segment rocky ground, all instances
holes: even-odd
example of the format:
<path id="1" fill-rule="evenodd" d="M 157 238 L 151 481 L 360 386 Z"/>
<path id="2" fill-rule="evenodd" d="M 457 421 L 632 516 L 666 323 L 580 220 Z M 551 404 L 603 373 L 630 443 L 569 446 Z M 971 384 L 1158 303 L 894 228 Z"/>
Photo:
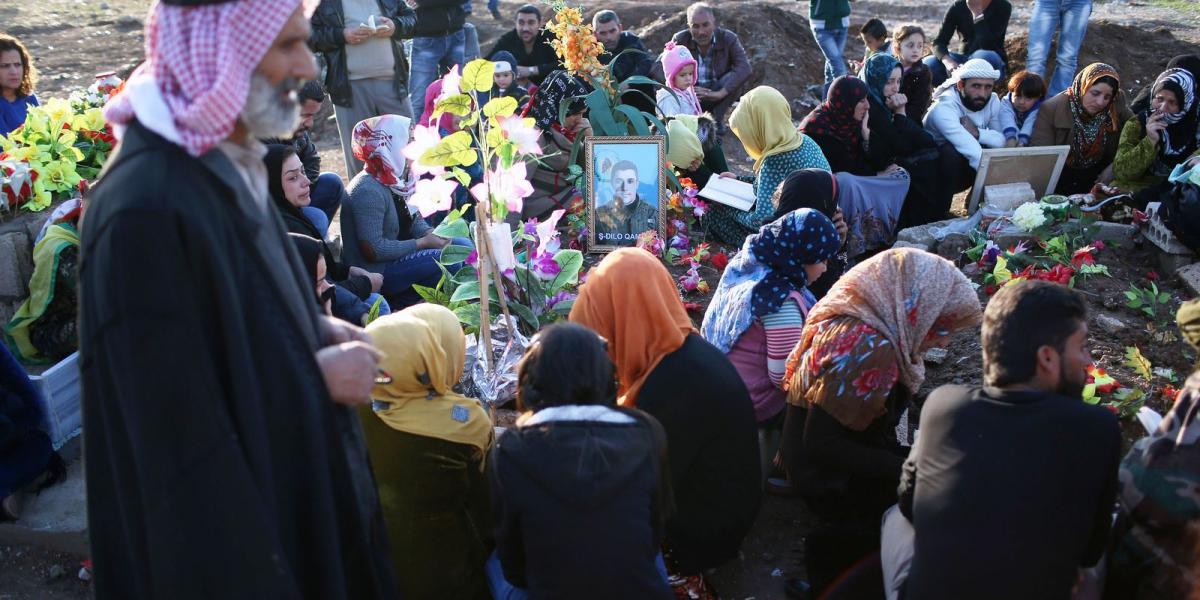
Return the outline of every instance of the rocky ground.
<path id="1" fill-rule="evenodd" d="M 142 28 L 148 0 L 43 0 L 0 4 L 0 28 L 23 39 L 33 52 L 43 78 L 38 93 L 46 98 L 88 86 L 94 74 L 110 70 L 126 76 L 142 57 Z M 1172 0 L 1145 2 L 1114 0 L 1096 5 L 1080 59 L 1081 65 L 1098 59 L 1110 63 L 1125 75 L 1123 86 L 1130 93 L 1148 83 L 1174 54 L 1197 51 L 1200 40 L 1200 5 Z M 823 60 L 807 26 L 807 1 L 716 1 L 722 24 L 740 34 L 755 68 L 751 83 L 775 86 L 792 100 L 796 120 L 821 101 L 809 92 L 821 79 Z M 810 528 L 812 518 L 798 501 L 767 496 L 755 528 L 743 548 L 742 557 L 712 575 L 725 598 L 782 598 L 782 577 L 803 574 L 802 534 Z M 1100 261 L 1111 266 L 1112 279 L 1092 278 L 1083 287 L 1097 309 L 1093 324 L 1097 360 L 1115 360 L 1125 345 L 1139 345 L 1156 366 L 1169 366 L 1185 374 L 1195 358 L 1176 345 L 1154 343 L 1140 314 L 1124 307 L 1122 293 L 1130 283 L 1148 285 L 1147 272 L 1156 269 L 1148 249 L 1131 245 L 1101 252 Z M 89 587 L 75 577 L 82 558 L 28 547 L 0 546 L 0 600 L 89 598 Z M 583 3 L 588 14 L 603 7 L 617 10 L 628 28 L 638 31 L 654 50 L 684 25 L 683 2 L 613 0 Z M 871 15 L 883 19 L 889 27 L 911 20 L 923 26 L 931 35 L 936 31 L 945 3 L 922 0 L 859 0 L 853 4 L 852 32 Z M 954 382 L 978 382 L 981 367 L 977 337 L 965 333 L 952 344 L 942 365 L 931 369 L 929 385 Z M 1032 0 L 1015 0 L 1008 46 L 1013 71 L 1024 62 L 1026 25 Z M 315 131 L 326 169 L 341 172 L 343 167 L 332 116 L 319 122 Z M 474 18 L 484 52 L 512 22 L 493 20 L 478 1 Z M 731 135 L 725 144 L 735 166 L 748 173 L 749 163 Z M 1159 279 L 1159 283 L 1177 303 L 1185 294 L 1175 283 Z M 846 50 L 848 58 L 861 57 L 863 45 L 852 35 Z M 501 13 L 512 16 L 520 0 L 501 1 Z M 717 274 L 707 275 L 715 289 Z"/>

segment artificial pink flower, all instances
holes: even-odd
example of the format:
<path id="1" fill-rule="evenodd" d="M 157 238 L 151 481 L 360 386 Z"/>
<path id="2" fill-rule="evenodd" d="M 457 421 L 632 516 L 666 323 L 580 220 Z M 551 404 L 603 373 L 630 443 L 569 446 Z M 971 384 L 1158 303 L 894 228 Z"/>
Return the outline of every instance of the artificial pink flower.
<path id="1" fill-rule="evenodd" d="M 442 79 L 442 83 L 441 92 L 435 102 L 443 100 L 452 96 L 461 94 L 461 74 L 459 65 L 455 65 Z"/>
<path id="2" fill-rule="evenodd" d="M 454 190 L 460 185 L 453 179 L 432 178 L 419 180 L 416 185 L 416 190 L 406 203 L 419 211 L 422 217 L 427 217 L 437 212 L 449 210 L 452 206 Z"/>
<path id="3" fill-rule="evenodd" d="M 543 151 L 539 143 L 540 131 L 531 125 L 532 119 L 525 119 L 516 114 L 499 119 L 499 123 L 505 138 L 515 145 L 517 153 L 540 155 Z"/>
<path id="4" fill-rule="evenodd" d="M 444 167 L 433 165 L 426 166 L 420 162 L 420 158 L 430 149 L 435 147 L 441 140 L 437 126 L 425 126 L 417 125 L 413 129 L 410 143 L 403 150 L 401 154 L 411 162 L 413 174 L 417 176 L 428 174 L 439 175 L 445 171 Z"/>
<path id="5" fill-rule="evenodd" d="M 538 256 L 531 261 L 530 266 L 530 270 L 541 279 L 546 280 L 553 280 L 561 271 L 561 266 L 556 262 L 551 254 L 547 253 Z"/>
<path id="6" fill-rule="evenodd" d="M 538 255 L 549 254 L 553 254 L 557 252 L 560 246 L 558 238 L 559 235 L 556 229 L 557 223 L 565 213 L 565 209 L 554 210 L 547 220 L 537 224 L 535 229 L 538 242 L 538 246 L 536 251 Z"/>

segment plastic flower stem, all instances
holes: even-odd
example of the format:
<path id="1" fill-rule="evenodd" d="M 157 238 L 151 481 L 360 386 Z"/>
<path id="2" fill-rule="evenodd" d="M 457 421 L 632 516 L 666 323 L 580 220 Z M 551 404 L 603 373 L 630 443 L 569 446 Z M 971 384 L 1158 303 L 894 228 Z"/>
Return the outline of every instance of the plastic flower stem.
<path id="1" fill-rule="evenodd" d="M 477 202 L 475 207 L 477 227 L 481 226 L 485 228 L 483 232 L 477 232 L 477 254 L 478 266 L 477 273 L 479 281 L 480 297 L 480 339 L 478 347 L 483 349 L 488 370 L 493 371 L 495 367 L 492 352 L 490 325 L 488 286 L 489 256 L 486 242 L 489 219 L 485 205 L 490 204 L 485 202 Z"/>

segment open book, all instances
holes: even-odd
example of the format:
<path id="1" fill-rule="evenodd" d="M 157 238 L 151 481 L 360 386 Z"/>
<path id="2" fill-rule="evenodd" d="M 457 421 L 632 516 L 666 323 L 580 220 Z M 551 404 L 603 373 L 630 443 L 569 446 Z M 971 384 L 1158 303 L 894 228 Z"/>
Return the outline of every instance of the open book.
<path id="1" fill-rule="evenodd" d="M 714 175 L 709 180 L 706 186 L 699 192 L 698 196 L 744 211 L 750 211 L 753 207 L 756 200 L 753 185 L 733 178 L 721 177 Z"/>

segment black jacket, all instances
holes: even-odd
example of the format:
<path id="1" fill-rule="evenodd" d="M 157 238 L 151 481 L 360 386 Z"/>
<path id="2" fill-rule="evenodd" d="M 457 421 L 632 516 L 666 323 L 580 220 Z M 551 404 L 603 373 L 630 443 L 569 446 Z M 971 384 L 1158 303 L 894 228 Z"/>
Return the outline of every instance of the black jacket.
<path id="1" fill-rule="evenodd" d="M 351 91 L 345 51 L 345 40 L 343 31 L 346 26 L 341 0 L 322 0 L 310 20 L 312 32 L 308 43 L 313 51 L 324 54 L 327 69 L 325 85 L 333 104 L 345 107 L 351 105 Z M 376 0 L 380 8 L 380 15 L 390 18 L 396 27 L 392 35 L 392 48 L 395 64 L 394 91 L 401 96 L 407 96 L 408 65 L 400 40 L 414 37 L 417 17 L 413 10 L 400 0 Z"/>
<path id="2" fill-rule="evenodd" d="M 530 78 L 535 84 L 540 84 L 547 74 L 562 68 L 557 55 L 549 42 L 554 38 L 553 34 L 546 30 L 540 30 L 535 40 L 532 52 L 526 52 L 524 44 L 514 28 L 505 33 L 499 38 L 486 58 L 491 59 L 494 54 L 500 51 L 508 51 L 515 57 L 519 66 L 529 67 L 536 66 L 539 74 Z"/>
<path id="3" fill-rule="evenodd" d="M 671 500 L 665 462 L 665 439 L 661 426 L 645 413 L 633 410 L 620 410 L 636 422 L 627 424 L 580 420 L 553 421 L 509 429 L 499 439 L 491 458 L 492 501 L 497 523 L 496 550 L 508 582 L 528 589 L 531 598 L 609 599 L 614 598 L 672 598 L 672 594 L 653 564 L 663 539 L 663 522 Z"/>
<path id="4" fill-rule="evenodd" d="M 615 59 L 615 63 L 612 68 L 614 80 L 619 83 L 635 75 L 649 77 L 655 62 L 655 57 L 648 52 L 644 44 L 637 35 L 624 30 L 620 35 L 617 48 L 612 52 L 605 52 L 598 57 L 601 64 L 607 65 Z M 630 52 L 624 55 L 617 56 L 627 50 L 637 50 L 642 52 Z"/>
<path id="5" fill-rule="evenodd" d="M 464 9 L 462 0 L 416 0 L 416 25 L 412 37 L 442 37 L 456 32 L 462 29 L 466 20 L 466 13 Z"/>
<path id="6" fill-rule="evenodd" d="M 934 55 L 940 60 L 949 53 L 949 45 L 956 32 L 961 37 L 960 54 L 969 55 L 978 50 L 991 50 L 999 54 L 1004 64 L 1008 63 L 1004 42 L 1012 11 L 1012 4 L 1007 0 L 993 0 L 985 10 L 982 19 L 976 22 L 965 0 L 958 0 L 947 9 L 937 35 L 932 44 Z"/>
<path id="7" fill-rule="evenodd" d="M 96 598 L 297 598 L 326 599 L 393 598 L 395 591 L 380 508 L 361 431 L 354 413 L 330 400 L 315 355 L 322 344 L 311 282 L 274 212 L 258 212 L 235 166 L 218 150 L 195 158 L 134 121 L 95 187 L 84 226 L 80 286 L 80 357 L 89 532 Z"/>

